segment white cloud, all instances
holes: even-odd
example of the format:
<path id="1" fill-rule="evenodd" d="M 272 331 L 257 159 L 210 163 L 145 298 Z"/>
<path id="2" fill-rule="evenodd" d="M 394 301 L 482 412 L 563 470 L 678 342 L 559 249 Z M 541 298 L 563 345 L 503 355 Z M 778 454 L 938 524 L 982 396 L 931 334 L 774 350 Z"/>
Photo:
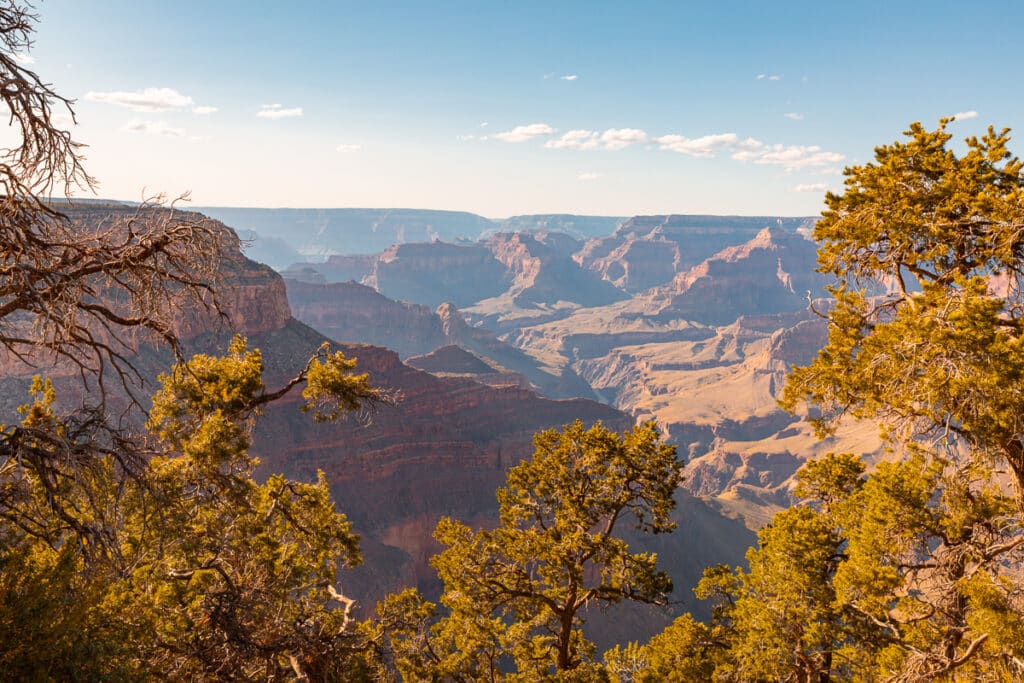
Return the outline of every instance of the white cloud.
<path id="1" fill-rule="evenodd" d="M 779 75 L 771 75 L 763 73 L 756 74 L 756 79 L 759 80 L 780 81 L 782 77 Z"/>
<path id="2" fill-rule="evenodd" d="M 555 129 L 544 123 L 536 123 L 527 125 L 517 126 L 510 130 L 496 134 L 492 137 L 508 142 L 524 142 L 539 137 L 549 136 L 555 132 Z"/>
<path id="3" fill-rule="evenodd" d="M 485 128 L 490 124 L 486 121 L 484 121 L 479 124 L 480 129 L 481 128 Z"/>
<path id="4" fill-rule="evenodd" d="M 341 143 L 336 148 L 336 152 L 343 153 L 360 151 L 362 148 L 361 144 L 357 144 Z"/>
<path id="5" fill-rule="evenodd" d="M 478 136 L 471 134 L 467 134 L 463 135 L 457 135 L 456 138 L 459 141 L 469 141 L 476 140 Z"/>
<path id="6" fill-rule="evenodd" d="M 773 81 L 777 81 L 781 80 L 782 77 L 778 75 L 770 75 L 769 77 L 768 75 L 768 80 Z"/>
<path id="7" fill-rule="evenodd" d="M 960 121 L 973 119 L 978 117 L 978 112 L 974 110 L 967 110 L 969 111 L 958 112 L 953 115 L 956 120 Z"/>
<path id="8" fill-rule="evenodd" d="M 784 117 L 795 121 L 800 121 L 804 120 L 805 116 L 804 114 L 795 112 L 788 112 L 784 114 Z"/>
<path id="9" fill-rule="evenodd" d="M 739 151 L 731 155 L 733 159 L 764 165 L 778 165 L 789 171 L 813 167 L 829 166 L 844 160 L 844 155 L 838 153 L 825 151 L 819 146 L 784 145 L 776 144 L 757 149 Z"/>
<path id="10" fill-rule="evenodd" d="M 12 56 L 19 64 L 26 65 L 31 65 L 35 63 L 35 58 L 29 54 L 23 53 L 16 53 Z"/>
<path id="11" fill-rule="evenodd" d="M 139 132 L 149 134 L 176 137 L 181 137 L 185 135 L 185 130 L 177 127 L 173 127 L 163 121 L 153 121 L 133 120 L 121 128 L 126 131 Z"/>
<path id="12" fill-rule="evenodd" d="M 543 77 L 544 80 L 548 80 L 555 77 L 558 74 L 555 72 L 551 72 L 544 74 Z"/>
<path id="13" fill-rule="evenodd" d="M 598 146 L 598 133 L 595 131 L 591 131 L 583 129 L 575 129 L 567 132 L 559 138 L 555 140 L 550 140 L 545 143 L 545 147 L 556 149 L 570 149 L 583 150 L 596 149 Z"/>
<path id="14" fill-rule="evenodd" d="M 191 97 L 184 95 L 171 88 L 147 88 L 141 91 L 131 92 L 122 91 L 104 92 L 89 91 L 85 94 L 84 98 L 89 101 L 107 103 L 125 107 L 140 112 L 160 112 L 178 109 L 194 105 Z"/>
<path id="15" fill-rule="evenodd" d="M 206 106 L 197 106 L 192 108 L 192 112 L 198 115 L 206 115 L 218 112 L 218 107 Z"/>
<path id="16" fill-rule="evenodd" d="M 555 149 L 566 149 L 585 150 L 602 149 L 612 151 L 617 151 L 635 144 L 641 144 L 649 140 L 648 134 L 641 129 L 624 128 L 620 129 L 607 129 L 602 133 L 581 129 L 569 131 L 556 140 L 549 140 L 544 146 Z"/>
<path id="17" fill-rule="evenodd" d="M 574 81 L 578 79 L 578 76 L 575 74 L 568 74 L 570 75 L 566 75 L 560 76 L 561 80 L 568 81 Z"/>
<path id="18" fill-rule="evenodd" d="M 634 145 L 656 142 L 660 149 L 698 158 L 713 158 L 720 153 L 728 153 L 733 160 L 763 165 L 780 166 L 788 172 L 804 169 L 819 169 L 821 173 L 836 174 L 836 165 L 846 159 L 843 154 L 828 151 L 816 145 L 797 145 L 767 144 L 752 137 L 742 138 L 734 133 L 717 133 L 694 138 L 672 133 L 654 138 L 640 128 L 612 128 L 601 132 L 585 129 L 572 129 L 558 137 L 546 141 L 544 147 L 551 149 L 565 149 L 581 151 L 594 150 L 618 151 Z M 553 134 L 555 130 L 546 124 L 530 124 L 493 136 L 509 142 L 520 142 Z M 469 135 L 458 139 L 470 139 Z"/>
<path id="19" fill-rule="evenodd" d="M 577 178 L 578 181 L 586 182 L 596 180 L 603 176 L 598 173 L 587 172 L 589 173 L 583 173 L 578 175 Z"/>
<path id="20" fill-rule="evenodd" d="M 815 193 L 825 192 L 829 187 L 828 183 L 820 182 L 822 183 L 816 183 L 798 184 L 792 189 L 796 192 Z"/>
<path id="21" fill-rule="evenodd" d="M 690 138 L 680 135 L 666 135 L 654 139 L 662 149 L 701 158 L 713 158 L 716 152 L 722 150 L 734 150 L 738 152 L 751 153 L 763 147 L 763 143 L 752 138 L 740 139 L 735 133 L 726 133 L 702 136 L 698 138 Z"/>
<path id="22" fill-rule="evenodd" d="M 268 104 L 261 105 L 261 109 L 256 114 L 256 116 L 275 120 L 284 118 L 303 117 L 303 108 L 299 107 L 289 108 L 283 108 L 281 104 L 276 103 L 267 105 Z"/>
<path id="23" fill-rule="evenodd" d="M 641 144 L 648 141 L 648 136 L 646 132 L 639 129 L 624 128 L 620 129 L 609 129 L 603 132 L 600 139 L 603 148 L 609 150 L 614 151 L 626 148 L 634 144 Z"/>

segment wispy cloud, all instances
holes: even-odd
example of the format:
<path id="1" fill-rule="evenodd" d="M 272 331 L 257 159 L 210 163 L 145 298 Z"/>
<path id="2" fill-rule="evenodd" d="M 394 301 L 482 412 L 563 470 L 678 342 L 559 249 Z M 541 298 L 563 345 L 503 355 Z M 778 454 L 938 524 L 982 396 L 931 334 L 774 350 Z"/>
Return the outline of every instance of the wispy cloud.
<path id="1" fill-rule="evenodd" d="M 303 117 L 303 108 L 299 107 L 289 108 L 285 108 L 280 104 L 276 103 L 267 105 L 268 104 L 261 105 L 261 109 L 256 114 L 257 117 L 265 118 L 274 120 L 288 118 Z"/>
<path id="2" fill-rule="evenodd" d="M 556 140 L 550 140 L 545 143 L 546 147 L 554 149 L 564 149 L 587 150 L 602 149 L 612 151 L 617 151 L 635 144 L 641 144 L 649 140 L 648 134 L 644 130 L 630 128 L 614 129 L 606 129 L 603 133 L 580 129 L 569 131 Z"/>
<path id="3" fill-rule="evenodd" d="M 544 137 L 552 135 L 556 130 L 546 123 L 533 123 L 533 124 L 517 126 L 510 130 L 495 134 L 493 137 L 506 142 L 514 143 L 523 142 L 540 137 Z"/>
<path id="4" fill-rule="evenodd" d="M 662 136 L 654 139 L 662 149 L 700 158 L 712 158 L 719 151 L 729 151 L 733 150 L 753 153 L 763 147 L 764 143 L 752 138 L 741 139 L 734 133 L 724 133 L 708 135 L 696 138 L 689 138 L 685 136 L 675 134 Z"/>
<path id="5" fill-rule="evenodd" d="M 780 81 L 783 77 L 780 75 L 775 75 L 771 74 L 759 73 L 756 77 L 757 80 Z"/>
<path id="6" fill-rule="evenodd" d="M 606 150 L 616 151 L 630 146 L 634 144 L 641 144 L 648 141 L 648 136 L 646 132 L 640 129 L 626 128 L 619 129 L 609 129 L 603 132 L 600 138 L 601 146 Z"/>
<path id="7" fill-rule="evenodd" d="M 89 101 L 106 103 L 126 107 L 134 111 L 143 112 L 160 112 L 184 108 L 193 105 L 193 99 L 171 88 L 147 88 L 143 90 L 131 92 L 125 91 L 100 92 L 92 91 L 86 93 L 83 98 Z"/>
<path id="8" fill-rule="evenodd" d="M 826 150 L 819 146 L 769 144 L 751 137 L 743 138 L 735 133 L 720 133 L 694 137 L 677 134 L 669 134 L 655 137 L 638 128 L 610 128 L 602 132 L 585 129 L 573 129 L 544 142 L 544 148 L 583 151 L 595 150 L 618 151 L 636 145 L 655 143 L 659 149 L 698 158 L 713 158 L 720 153 L 728 154 L 733 160 L 761 165 L 774 165 L 790 171 L 812 168 L 833 168 L 845 159 L 844 155 Z M 511 129 L 493 136 L 507 142 L 523 142 L 552 135 L 556 130 L 547 124 L 536 123 Z M 472 136 L 459 136 L 460 140 L 472 139 Z M 479 140 L 486 140 L 487 136 L 480 136 Z"/>
<path id="9" fill-rule="evenodd" d="M 476 140 L 477 136 L 473 134 L 467 134 L 463 135 L 456 135 L 456 139 L 459 141 L 469 141 Z"/>
<path id="10" fill-rule="evenodd" d="M 336 146 L 336 151 L 340 153 L 346 153 L 359 151 L 363 148 L 361 144 L 342 143 Z"/>
<path id="11" fill-rule="evenodd" d="M 490 124 L 486 121 L 484 121 L 479 124 L 480 129 L 481 128 L 485 128 Z"/>
<path id="12" fill-rule="evenodd" d="M 838 153 L 825 151 L 819 146 L 784 145 L 775 144 L 764 146 L 760 149 L 739 151 L 731 155 L 733 159 L 750 162 L 762 165 L 778 165 L 789 171 L 817 167 L 830 166 L 845 160 L 844 155 Z"/>
<path id="13" fill-rule="evenodd" d="M 181 137 L 185 135 L 186 131 L 181 128 L 171 126 L 163 121 L 153 121 L 133 120 L 125 125 L 122 129 L 127 131 L 138 132 L 154 135 L 177 137 Z"/>
<path id="14" fill-rule="evenodd" d="M 974 110 L 967 110 L 969 111 L 958 112 L 953 115 L 956 120 L 960 121 L 974 119 L 978 117 L 978 112 Z"/>
<path id="15" fill-rule="evenodd" d="M 820 182 L 822 183 L 815 183 L 799 184 L 794 187 L 792 191 L 804 193 L 819 193 L 827 191 L 829 187 L 828 183 Z"/>
<path id="16" fill-rule="evenodd" d="M 570 74 L 568 75 L 564 75 L 560 77 L 561 80 L 566 81 L 574 81 L 578 79 L 578 75 L 574 74 Z"/>
<path id="17" fill-rule="evenodd" d="M 24 53 L 16 53 L 12 56 L 19 64 L 26 65 L 33 65 L 36 61 L 34 57 L 28 54 Z"/>
<path id="18" fill-rule="evenodd" d="M 602 177 L 602 175 L 598 173 L 588 172 L 577 175 L 577 180 L 583 182 L 587 182 L 596 180 Z"/>
<path id="19" fill-rule="evenodd" d="M 804 114 L 796 112 L 788 112 L 784 114 L 784 117 L 795 121 L 800 121 L 804 120 L 805 116 Z"/>
<path id="20" fill-rule="evenodd" d="M 582 129 L 575 129 L 567 132 L 557 139 L 547 141 L 544 147 L 555 149 L 572 149 L 579 150 L 596 149 L 598 145 L 598 132 Z"/>
<path id="21" fill-rule="evenodd" d="M 218 107 L 206 106 L 197 106 L 192 108 L 192 113 L 199 115 L 207 115 L 218 112 Z"/>

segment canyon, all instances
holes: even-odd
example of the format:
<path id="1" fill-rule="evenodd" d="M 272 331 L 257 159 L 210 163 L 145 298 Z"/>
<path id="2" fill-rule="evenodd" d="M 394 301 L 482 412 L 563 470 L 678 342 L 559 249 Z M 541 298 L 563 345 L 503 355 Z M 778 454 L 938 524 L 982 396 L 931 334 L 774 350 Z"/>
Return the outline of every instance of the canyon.
<path id="1" fill-rule="evenodd" d="M 829 451 L 851 450 L 876 460 L 883 453 L 873 424 L 845 424 L 830 441 L 818 441 L 806 419 L 780 411 L 775 400 L 791 366 L 809 362 L 826 339 L 824 321 L 811 310 L 827 308 L 826 280 L 816 272 L 816 247 L 807 237 L 813 218 L 700 216 L 640 216 L 623 221 L 607 235 L 587 237 L 554 229 L 548 221 L 519 219 L 520 230 L 483 232 L 478 240 L 395 245 L 367 259 L 362 282 L 332 282 L 330 264 L 301 264 L 319 275 L 315 282 L 286 278 L 288 295 L 297 318 L 335 339 L 389 345 L 405 359 L 421 356 L 425 367 L 443 376 L 474 376 L 459 365 L 470 361 L 443 347 L 457 346 L 492 371 L 476 370 L 478 380 L 503 382 L 523 378 L 540 394 L 552 398 L 593 397 L 626 413 L 634 420 L 655 419 L 689 460 L 685 490 L 717 511 L 755 530 L 789 503 L 794 473 L 806 459 Z"/>
<path id="2" fill-rule="evenodd" d="M 376 253 L 333 254 L 321 261 L 297 261 L 274 269 L 236 252 L 225 266 L 229 286 L 222 291 L 223 315 L 189 308 L 179 311 L 173 324 L 188 353 L 221 353 L 235 331 L 262 351 L 269 386 L 284 384 L 323 342 L 329 341 L 357 363 L 389 400 L 340 422 L 319 425 L 300 414 L 297 391 L 270 406 L 257 424 L 253 445 L 262 477 L 278 471 L 308 481 L 324 471 L 336 502 L 359 532 L 366 564 L 340 577 L 347 593 L 357 596 L 364 616 L 386 594 L 412 585 L 435 597 L 440 589 L 428 559 L 440 549 L 431 534 L 440 517 L 451 516 L 478 527 L 496 523 L 496 493 L 508 468 L 532 454 L 532 434 L 580 419 L 622 430 L 638 421 L 654 420 L 687 461 L 672 534 L 630 541 L 657 554 L 677 587 L 676 608 L 707 617 L 707 606 L 694 601 L 689 591 L 709 564 L 740 564 L 756 529 L 789 504 L 796 470 L 809 458 L 831 451 L 850 450 L 873 459 L 883 456 L 874 424 L 846 424 L 829 440 L 819 442 L 805 418 L 782 412 L 774 402 L 791 366 L 808 362 L 824 342 L 826 327 L 810 306 L 826 308 L 825 280 L 815 272 L 815 245 L 803 236 L 813 220 L 770 217 L 647 216 L 623 220 L 517 216 L 515 231 L 460 218 L 438 234 L 480 229 L 466 238 L 392 243 Z M 591 615 L 590 633 L 603 646 L 656 633 L 674 613 L 626 607 Z M 79 381 L 69 367 L 23 367 L 15 359 L 3 358 L 0 410 L 10 420 L 33 373 L 54 375 L 60 394 L 73 396 Z M 173 358 L 141 339 L 131 349 L 148 393 Z M 72 216 L 86 225 L 136 210 L 128 205 L 89 204 L 73 207 Z M 305 248 L 300 241 L 275 236 L 285 245 L 276 263 Z M 612 231 L 595 237 L 576 227 L 608 228 Z M 182 219 L 205 220 L 200 214 L 181 213 Z"/>
<path id="3" fill-rule="evenodd" d="M 453 516 L 475 526 L 495 524 L 498 489 L 508 468 L 531 454 L 533 434 L 579 420 L 623 430 L 636 420 L 630 413 L 600 400 L 577 370 L 590 370 L 576 363 L 549 364 L 464 314 L 450 302 L 433 307 L 390 299 L 365 284 L 285 280 L 271 268 L 235 253 L 224 266 L 228 285 L 222 291 L 223 316 L 208 310 L 184 308 L 175 315 L 174 327 L 188 353 L 222 353 L 231 335 L 238 332 L 262 352 L 269 387 L 286 383 L 324 341 L 333 341 L 389 399 L 338 423 L 317 424 L 300 413 L 297 391 L 268 407 L 258 422 L 251 451 L 260 459 L 260 477 L 279 471 L 307 481 L 325 472 L 338 508 L 347 514 L 360 535 L 365 564 L 339 578 L 347 594 L 358 596 L 360 613 L 367 616 L 386 593 L 415 585 L 434 597 L 440 589 L 428 559 L 440 549 L 430 534 L 441 516 Z M 565 315 L 544 315 L 552 296 L 571 302 L 565 313 L 626 305 L 630 297 L 594 272 L 579 268 L 571 254 L 582 242 L 572 235 L 495 233 L 473 248 L 493 254 L 508 290 L 499 293 L 540 321 L 565 320 Z M 706 615 L 706 606 L 695 603 L 689 593 L 705 567 L 716 562 L 739 563 L 754 537 L 747 524 L 710 496 L 679 490 L 676 533 L 631 542 L 657 554 L 679 588 L 676 607 Z M 14 419 L 32 374 L 52 376 L 65 404 L 72 405 L 81 395 L 80 381 L 73 369 L 57 365 L 27 366 L 5 357 L 0 381 L 3 419 Z M 673 612 L 633 607 L 591 614 L 591 633 L 602 646 L 655 633 L 671 619 Z M 157 375 L 173 361 L 169 352 L 139 338 L 129 349 L 144 384 L 139 393 L 153 392 Z M 437 242 L 413 246 L 419 265 L 402 274 L 426 300 L 437 300 L 424 281 L 441 288 L 450 286 L 429 267 L 429 251 L 450 246 Z M 87 227 L 137 210 L 127 205 L 88 204 L 67 211 Z M 471 262 L 482 268 L 495 268 L 477 252 Z M 179 211 L 177 218 L 202 221 L 202 215 Z M 568 276 L 557 271 L 564 267 L 576 268 Z M 579 295 L 575 287 L 592 288 Z"/>

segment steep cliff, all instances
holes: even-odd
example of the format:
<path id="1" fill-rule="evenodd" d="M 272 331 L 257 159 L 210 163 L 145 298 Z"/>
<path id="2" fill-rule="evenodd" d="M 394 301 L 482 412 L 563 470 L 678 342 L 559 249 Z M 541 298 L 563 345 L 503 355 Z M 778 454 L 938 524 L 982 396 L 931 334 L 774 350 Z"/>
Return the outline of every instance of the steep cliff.
<path id="1" fill-rule="evenodd" d="M 396 245 L 388 248 L 376 259 L 371 273 L 364 279 L 365 283 L 390 298 L 424 304 L 435 307 L 447 301 L 461 307 L 482 299 L 497 295 L 506 290 L 512 279 L 505 265 L 496 260 L 488 249 L 478 245 L 460 245 L 435 242 Z"/>
<path id="2" fill-rule="evenodd" d="M 651 294 L 652 307 L 657 307 L 659 317 L 663 319 L 685 319 L 711 325 L 729 324 L 740 316 L 797 311 L 806 308 L 808 296 L 816 298 L 824 295 L 825 278 L 815 272 L 816 260 L 816 245 L 801 236 L 775 227 L 766 227 L 744 244 L 724 249 L 688 271 L 677 275 L 670 284 Z"/>
<path id="3" fill-rule="evenodd" d="M 791 233 L 814 223 L 812 218 L 669 215 L 665 216 L 638 216 L 625 221 L 613 234 L 588 241 L 574 257 L 581 266 L 593 271 L 627 291 L 634 293 L 669 282 L 677 274 L 693 267 L 725 248 L 745 243 L 768 225 Z"/>
<path id="4" fill-rule="evenodd" d="M 429 353 L 442 346 L 457 345 L 510 371 L 523 376 L 542 394 L 551 398 L 594 397 L 587 384 L 578 378 L 571 369 L 548 370 L 522 350 L 500 340 L 490 331 L 468 325 L 457 308 L 450 304 L 443 304 L 433 311 L 426 306 L 391 300 L 367 286 L 352 282 L 346 283 L 318 284 L 286 279 L 288 297 L 295 317 L 327 336 L 340 341 L 374 344 L 391 348 L 403 358 Z"/>

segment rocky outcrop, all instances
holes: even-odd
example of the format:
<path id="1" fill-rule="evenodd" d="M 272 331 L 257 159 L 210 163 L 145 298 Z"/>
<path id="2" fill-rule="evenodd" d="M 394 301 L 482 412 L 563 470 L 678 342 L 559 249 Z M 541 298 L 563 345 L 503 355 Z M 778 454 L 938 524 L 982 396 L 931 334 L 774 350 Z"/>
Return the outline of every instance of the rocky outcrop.
<path id="1" fill-rule="evenodd" d="M 175 325 L 178 334 L 184 341 L 212 331 L 227 329 L 250 335 L 282 328 L 292 318 L 283 280 L 268 266 L 243 258 L 233 262 L 230 280 L 219 294 L 222 309 L 221 313 L 193 308 L 179 310 Z"/>
<path id="2" fill-rule="evenodd" d="M 293 262 L 286 268 L 280 271 L 283 277 L 287 279 L 294 279 L 311 282 L 327 283 L 334 282 L 361 281 L 371 274 L 378 255 L 370 254 L 338 255 L 330 255 L 324 262 Z"/>
<path id="3" fill-rule="evenodd" d="M 501 369 L 496 367 L 462 348 L 455 345 L 449 345 L 437 349 L 431 353 L 412 357 L 407 360 L 407 364 L 418 369 L 435 374 L 483 375 L 500 373 Z"/>
<path id="4" fill-rule="evenodd" d="M 824 293 L 825 278 L 814 272 L 816 261 L 816 246 L 801 236 L 775 227 L 763 229 L 751 240 L 741 245 L 727 248 L 690 270 L 675 277 L 672 283 L 649 295 L 658 310 L 658 317 L 666 319 L 684 319 L 711 325 L 729 324 L 741 316 L 799 311 L 807 307 L 809 295 L 816 298 Z"/>
<path id="5" fill-rule="evenodd" d="M 545 236 L 536 236 L 523 233 L 499 233 L 482 243 L 492 251 L 496 259 L 505 265 L 514 278 L 509 291 L 515 303 L 521 306 L 538 305 L 551 305 L 563 301 L 586 307 L 603 305 L 628 298 L 626 294 L 613 286 L 581 268 L 565 253 L 545 241 Z"/>
<path id="6" fill-rule="evenodd" d="M 603 278 L 620 288 L 632 293 L 637 293 L 664 283 L 671 281 L 677 272 L 682 261 L 679 245 L 671 240 L 661 239 L 628 239 L 602 258 L 596 258 L 589 261 L 589 269 L 601 274 Z"/>
<path id="7" fill-rule="evenodd" d="M 390 300 L 370 287 L 353 282 L 321 284 L 289 280 L 285 280 L 288 300 L 294 317 L 330 338 L 340 341 L 373 344 L 390 348 L 404 358 L 425 353 L 452 342 L 442 321 L 429 306 Z"/>
<path id="8" fill-rule="evenodd" d="M 670 215 L 665 216 L 638 216 L 625 221 L 612 235 L 588 241 L 574 257 L 580 265 L 599 274 L 619 287 L 634 293 L 669 282 L 677 274 L 693 267 L 725 248 L 745 243 L 768 225 L 791 233 L 814 223 L 812 218 Z"/>
<path id="9" fill-rule="evenodd" d="M 577 377 L 571 369 L 552 372 L 543 369 L 534 358 L 498 338 L 486 329 L 470 327 L 452 304 L 443 304 L 434 311 L 425 306 L 391 300 L 367 286 L 353 283 L 316 284 L 287 280 L 288 297 L 295 317 L 327 336 L 340 341 L 374 344 L 392 348 L 403 358 L 426 354 L 445 345 L 456 345 L 508 371 L 523 376 L 543 395 L 553 398 L 595 398 L 588 385 Z"/>
<path id="10" fill-rule="evenodd" d="M 396 245 L 386 249 L 374 263 L 372 272 L 364 279 L 365 283 L 390 298 L 424 304 L 435 307 L 447 301 L 461 307 L 501 293 L 507 289 L 512 279 L 505 265 L 496 260 L 487 248 L 475 245 L 460 245 L 435 242 Z"/>
<path id="11" fill-rule="evenodd" d="M 411 357 L 406 361 L 408 365 L 439 376 L 468 378 L 490 386 L 512 386 L 524 389 L 532 389 L 531 384 L 524 376 L 486 362 L 477 356 L 456 345 L 447 345 L 425 355 Z"/>

